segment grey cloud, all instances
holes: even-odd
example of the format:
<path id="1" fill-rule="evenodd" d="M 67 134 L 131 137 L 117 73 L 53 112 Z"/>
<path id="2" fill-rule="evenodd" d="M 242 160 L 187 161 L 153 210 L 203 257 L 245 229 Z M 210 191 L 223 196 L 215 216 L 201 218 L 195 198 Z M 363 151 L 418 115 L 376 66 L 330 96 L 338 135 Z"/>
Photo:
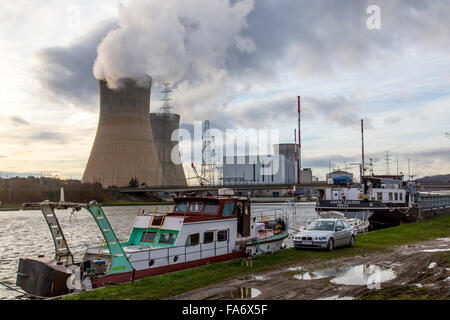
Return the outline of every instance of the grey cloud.
<path id="1" fill-rule="evenodd" d="M 29 125 L 29 122 L 18 116 L 11 116 L 10 119 L 15 125 Z"/>
<path id="2" fill-rule="evenodd" d="M 67 47 L 52 47 L 44 49 L 38 52 L 37 57 L 40 62 L 39 66 L 34 71 L 35 76 L 43 88 L 47 90 L 47 94 L 52 98 L 55 96 L 64 102 L 76 104 L 75 106 L 87 109 L 95 109 L 97 106 L 98 96 L 98 86 L 92 70 L 97 53 L 97 47 L 100 42 L 115 25 L 114 22 L 108 21 L 101 24 L 95 29 Z"/>
<path id="3" fill-rule="evenodd" d="M 245 85 L 250 92 L 252 87 L 262 83 L 276 86 L 280 74 L 288 70 L 296 77 L 332 76 L 336 72 L 360 70 L 376 61 L 384 63 L 378 68 L 386 68 L 408 50 L 412 48 L 422 52 L 447 52 L 450 45 L 449 29 L 447 15 L 450 11 L 450 3 L 446 1 L 437 2 L 433 1 L 380 0 L 375 3 L 381 7 L 381 30 L 369 30 L 366 26 L 366 9 L 374 1 L 364 0 L 333 1 L 259 0 L 254 2 L 254 7 L 245 17 L 246 26 L 241 28 L 239 35 L 253 42 L 256 50 L 247 50 L 234 46 L 222 47 L 226 51 L 218 60 L 200 59 L 201 54 L 191 61 L 196 67 L 187 67 L 175 87 L 188 83 L 183 92 L 198 90 L 198 98 L 187 104 L 180 102 L 178 111 L 181 115 L 190 113 L 194 105 L 200 108 L 226 97 L 225 106 L 242 92 L 231 84 Z M 86 106 L 96 106 L 97 96 L 97 85 L 92 74 L 92 67 L 97 56 L 97 47 L 108 32 L 115 27 L 114 21 L 103 24 L 80 40 L 67 47 L 54 47 L 40 51 L 41 67 L 35 74 L 43 86 L 61 98 Z M 214 88 L 204 89 L 209 83 L 199 81 L 198 69 L 207 74 L 207 70 L 213 70 L 219 66 L 226 70 L 229 82 L 219 91 Z M 348 125 L 353 121 L 344 111 L 352 109 L 351 101 L 317 101 L 313 96 L 309 102 L 317 105 L 320 110 L 329 110 L 334 102 L 343 102 L 337 106 L 344 108 L 342 113 L 332 112 L 329 117 Z M 180 18 L 180 24 L 191 36 L 188 40 L 200 48 L 203 42 L 195 37 L 198 31 L 206 29 L 196 19 Z M 171 30 L 161 26 L 161 40 L 172 37 Z M 158 56 L 156 61 L 166 61 Z M 234 5 L 240 1 L 230 1 Z M 137 68 L 131 72 L 141 72 Z"/>
<path id="4" fill-rule="evenodd" d="M 39 131 L 30 135 L 30 139 L 34 140 L 47 141 L 52 141 L 61 143 L 65 143 L 69 141 L 69 136 L 66 134 L 58 132 L 43 131 Z"/>

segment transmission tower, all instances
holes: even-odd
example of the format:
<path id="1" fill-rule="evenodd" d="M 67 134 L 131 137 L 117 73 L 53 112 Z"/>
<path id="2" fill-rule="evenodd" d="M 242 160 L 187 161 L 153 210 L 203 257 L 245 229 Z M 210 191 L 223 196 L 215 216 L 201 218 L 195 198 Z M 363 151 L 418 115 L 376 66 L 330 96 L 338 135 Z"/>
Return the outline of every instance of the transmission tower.
<path id="1" fill-rule="evenodd" d="M 162 109 L 164 113 L 170 113 L 170 109 L 172 108 L 171 103 L 170 93 L 173 91 L 169 89 L 170 85 L 171 84 L 167 82 L 163 84 L 164 88 L 165 89 L 161 90 L 161 100 L 162 104 L 161 109 Z"/>
<path id="2" fill-rule="evenodd" d="M 216 166 L 215 159 L 215 155 L 214 138 L 210 134 L 210 124 L 209 120 L 204 120 L 202 128 L 202 159 L 201 172 L 201 176 L 208 185 L 215 185 L 215 170 Z"/>
<path id="3" fill-rule="evenodd" d="M 369 171 L 371 176 L 375 175 L 374 174 L 373 163 L 373 158 L 370 158 L 369 161 Z"/>
<path id="4" fill-rule="evenodd" d="M 390 156 L 389 151 L 386 151 L 385 156 L 386 171 L 386 175 L 390 175 L 390 171 L 391 155 Z"/>

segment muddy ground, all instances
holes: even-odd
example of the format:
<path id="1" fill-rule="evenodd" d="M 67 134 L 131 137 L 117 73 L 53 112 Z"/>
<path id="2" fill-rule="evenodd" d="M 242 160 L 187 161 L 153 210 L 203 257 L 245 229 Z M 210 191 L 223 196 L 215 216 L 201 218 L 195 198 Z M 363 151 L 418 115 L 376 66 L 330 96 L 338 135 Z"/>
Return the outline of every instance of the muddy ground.
<path id="1" fill-rule="evenodd" d="M 442 238 L 400 247 L 391 252 L 379 253 L 362 256 L 332 260 L 319 264 L 297 264 L 266 272 L 243 276 L 235 279 L 188 292 L 183 294 L 171 297 L 169 299 L 205 300 L 212 299 L 319 299 L 450 299 L 450 238 Z M 242 269 L 248 268 L 243 264 Z"/>

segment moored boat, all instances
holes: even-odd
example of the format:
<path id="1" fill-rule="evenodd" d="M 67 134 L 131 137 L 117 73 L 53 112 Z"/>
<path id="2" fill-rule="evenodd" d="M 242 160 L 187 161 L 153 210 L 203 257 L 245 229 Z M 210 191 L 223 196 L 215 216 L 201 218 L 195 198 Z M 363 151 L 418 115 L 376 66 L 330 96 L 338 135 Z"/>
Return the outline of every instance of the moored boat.
<path id="1" fill-rule="evenodd" d="M 48 277 L 37 285 L 29 285 L 37 282 L 42 270 L 50 268 L 55 269 L 47 274 L 57 274 L 59 279 L 66 278 L 66 286 L 57 293 L 62 294 L 131 281 L 151 276 L 198 266 L 239 258 L 247 251 L 250 255 L 280 251 L 283 241 L 288 237 L 287 218 L 284 214 L 266 215 L 260 218 L 251 215 L 251 204 L 248 198 L 234 196 L 232 190 L 222 188 L 216 196 L 192 196 L 175 198 L 172 210 L 147 212 L 142 211 L 136 216 L 129 239 L 125 242 L 119 242 L 101 206 L 94 202 L 87 204 L 42 202 L 38 204 L 31 204 L 41 209 L 52 233 L 55 244 L 56 256 L 50 262 L 33 259 L 20 259 L 16 284 L 31 295 L 48 296 L 56 295 L 52 290 L 42 290 L 43 286 L 50 287 L 54 286 L 56 277 Z M 78 209 L 85 208 L 94 218 L 104 238 L 103 244 L 88 248 L 80 262 L 75 263 L 53 209 L 61 207 Z"/>

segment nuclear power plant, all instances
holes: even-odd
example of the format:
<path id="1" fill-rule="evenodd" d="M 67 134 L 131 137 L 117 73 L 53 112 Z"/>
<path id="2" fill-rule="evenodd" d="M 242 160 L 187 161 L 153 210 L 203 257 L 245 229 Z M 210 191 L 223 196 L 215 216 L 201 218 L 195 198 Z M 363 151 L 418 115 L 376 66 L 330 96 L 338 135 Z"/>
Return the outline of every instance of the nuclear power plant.
<path id="1" fill-rule="evenodd" d="M 100 108 L 99 122 L 94 142 L 83 177 L 81 182 L 100 183 L 105 187 L 112 186 L 128 186 L 131 179 L 136 178 L 139 184 L 145 184 L 149 186 L 178 185 L 187 185 L 182 165 L 172 163 L 172 154 L 180 156 L 177 147 L 177 141 L 171 141 L 172 132 L 178 128 L 180 116 L 167 112 L 150 114 L 151 78 L 148 83 L 143 86 L 130 79 L 121 79 L 122 86 L 117 89 L 110 89 L 105 80 L 99 80 Z"/>
<path id="2" fill-rule="evenodd" d="M 180 119 L 180 115 L 163 111 L 162 113 L 150 113 L 150 122 L 157 154 L 162 168 L 163 176 L 163 185 L 180 186 L 187 186 L 185 175 L 181 162 L 178 144 L 178 140 L 172 141 L 171 138 L 173 132 L 179 128 Z M 176 161 L 180 164 L 176 164 L 172 161 Z"/>

